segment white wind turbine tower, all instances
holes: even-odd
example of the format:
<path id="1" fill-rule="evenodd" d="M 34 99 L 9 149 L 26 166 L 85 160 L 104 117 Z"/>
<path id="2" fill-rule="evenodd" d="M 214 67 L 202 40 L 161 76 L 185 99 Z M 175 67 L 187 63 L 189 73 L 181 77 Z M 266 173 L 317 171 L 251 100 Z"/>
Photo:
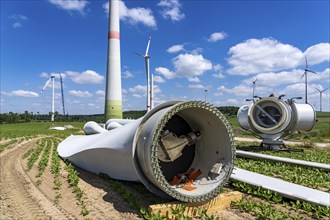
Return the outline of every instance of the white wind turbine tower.
<path id="1" fill-rule="evenodd" d="M 308 103 L 307 92 L 307 73 L 310 72 L 316 74 L 317 74 L 317 73 L 309 69 L 308 70 L 308 65 L 306 57 L 305 58 L 305 62 L 306 64 L 303 75 L 302 74 L 301 78 L 305 76 L 305 101 L 306 105 Z"/>
<path id="2" fill-rule="evenodd" d="M 328 89 L 328 88 L 322 90 L 315 87 L 314 87 L 320 94 L 320 112 L 322 112 L 322 93 Z"/>
<path id="3" fill-rule="evenodd" d="M 51 116 L 51 120 L 53 123 L 54 119 L 54 113 L 55 115 L 54 108 L 54 81 L 55 75 L 51 75 L 50 77 L 44 86 L 40 93 L 41 94 L 46 88 L 50 82 L 51 80 L 52 82 L 52 105 Z"/>
<path id="4" fill-rule="evenodd" d="M 153 83 L 151 79 L 150 73 L 149 61 L 150 57 L 148 54 L 151 38 L 150 36 L 149 38 L 146 50 L 144 55 L 137 53 L 136 54 L 141 56 L 144 57 L 145 61 L 146 70 L 147 84 L 147 112 L 151 110 L 153 103 L 153 85 L 152 85 Z"/>

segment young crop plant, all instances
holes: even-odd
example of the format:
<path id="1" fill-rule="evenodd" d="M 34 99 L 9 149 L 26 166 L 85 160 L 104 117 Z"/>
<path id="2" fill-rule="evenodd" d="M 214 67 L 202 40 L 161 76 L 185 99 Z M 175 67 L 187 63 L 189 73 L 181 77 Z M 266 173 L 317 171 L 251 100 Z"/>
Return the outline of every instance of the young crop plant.
<path id="1" fill-rule="evenodd" d="M 34 151 L 31 154 L 28 159 L 27 166 L 27 170 L 30 171 L 36 161 L 38 160 L 39 156 L 41 153 L 44 147 L 44 138 L 43 141 L 38 142 L 38 144 Z"/>
<path id="2" fill-rule="evenodd" d="M 83 199 L 84 192 L 80 189 L 78 185 L 79 179 L 78 173 L 77 171 L 71 163 L 67 162 L 66 165 L 66 169 L 68 173 L 68 182 L 70 186 L 71 188 L 72 186 L 72 192 L 74 193 L 77 200 L 78 205 L 80 205 L 81 209 L 81 213 L 84 217 L 85 216 L 89 214 L 89 211 L 86 206 Z"/>
<path id="3" fill-rule="evenodd" d="M 327 192 L 330 192 L 330 176 L 328 172 L 317 168 L 307 167 L 307 168 L 295 165 L 278 162 L 276 162 L 257 160 L 240 158 L 236 158 L 235 162 L 237 167 L 244 169 L 266 175 L 270 176 L 301 185 Z"/>
<path id="4" fill-rule="evenodd" d="M 10 140 L 10 141 L 3 144 L 0 144 L 0 153 L 1 153 L 6 149 L 7 149 L 11 148 L 14 144 L 18 142 L 18 140 L 16 139 L 12 139 L 14 140 Z"/>
<path id="5" fill-rule="evenodd" d="M 57 147 L 58 141 L 54 141 L 53 147 L 52 158 L 51 168 L 51 172 L 53 175 L 54 176 L 53 187 L 55 190 L 59 190 L 60 189 L 62 184 L 60 178 L 59 173 L 60 175 L 61 166 L 60 161 L 60 157 L 58 155 L 56 145 Z"/>
<path id="6" fill-rule="evenodd" d="M 48 164 L 50 151 L 52 146 L 52 141 L 49 139 L 47 139 L 45 145 L 46 145 L 44 149 L 43 153 L 40 160 L 39 159 L 38 168 L 38 172 L 36 177 L 38 177 L 42 176 L 43 173 Z"/>
<path id="7" fill-rule="evenodd" d="M 317 218 L 326 217 L 330 218 L 330 207 L 323 206 L 311 204 L 307 202 L 302 202 L 298 200 L 293 200 L 287 199 L 283 197 L 277 193 L 263 188 L 250 185 L 246 183 L 240 182 L 234 182 L 232 185 L 240 191 L 245 193 L 251 195 L 261 198 L 262 198 L 269 202 L 275 202 L 276 204 L 280 204 L 284 205 L 289 209 L 295 208 L 297 211 L 302 210 L 306 211 L 308 215 L 312 216 L 316 216 Z"/>

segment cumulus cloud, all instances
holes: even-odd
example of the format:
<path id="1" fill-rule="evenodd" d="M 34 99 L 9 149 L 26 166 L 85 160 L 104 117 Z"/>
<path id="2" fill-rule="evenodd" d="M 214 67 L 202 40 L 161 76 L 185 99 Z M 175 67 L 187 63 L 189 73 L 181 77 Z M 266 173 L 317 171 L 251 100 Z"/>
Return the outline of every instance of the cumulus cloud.
<path id="1" fill-rule="evenodd" d="M 203 84 L 195 84 L 191 85 L 188 85 L 189 88 L 196 89 L 207 89 L 207 87 L 202 85 Z"/>
<path id="2" fill-rule="evenodd" d="M 168 48 L 167 51 L 169 53 L 174 53 L 184 50 L 184 46 L 181 44 L 182 45 L 176 44 L 178 45 L 174 45 Z"/>
<path id="3" fill-rule="evenodd" d="M 22 27 L 22 24 L 19 22 L 14 22 L 13 24 L 13 28 L 17 28 Z"/>
<path id="4" fill-rule="evenodd" d="M 129 71 L 127 70 L 122 73 L 122 77 L 126 79 L 134 77 L 134 75 Z"/>
<path id="5" fill-rule="evenodd" d="M 330 44 L 328 43 L 319 43 L 319 44 L 311 46 L 304 52 L 304 56 L 307 58 L 309 66 L 310 65 L 317 64 L 321 63 L 325 61 L 330 61 Z M 305 60 L 304 63 L 305 65 Z"/>
<path id="6" fill-rule="evenodd" d="M 81 73 L 80 73 L 72 71 L 66 71 L 67 76 L 74 82 L 80 84 L 100 84 L 103 82 L 104 78 L 103 76 L 99 74 L 92 70 L 87 70 Z"/>
<path id="7" fill-rule="evenodd" d="M 12 28 L 19 28 L 23 26 L 22 23 L 23 22 L 29 19 L 24 15 L 20 14 L 14 14 L 8 17 L 14 21 L 14 22 L 12 26 L 14 27 Z"/>
<path id="8" fill-rule="evenodd" d="M 72 90 L 68 91 L 69 94 L 73 96 L 79 97 L 81 98 L 90 97 L 93 95 L 89 92 L 87 91 L 83 91 L 77 90 L 79 91 L 75 90 Z"/>
<path id="9" fill-rule="evenodd" d="M 176 71 L 172 71 L 164 67 L 159 67 L 155 69 L 158 73 L 162 74 L 165 78 L 170 79 L 172 79 L 176 77 L 183 77 L 188 79 L 188 81 L 197 83 L 200 82 L 199 76 L 203 75 L 204 72 L 212 69 L 212 64 L 209 60 L 205 59 L 202 55 L 198 54 L 180 54 L 172 60 L 175 70 Z"/>
<path id="10" fill-rule="evenodd" d="M 168 79 L 172 79 L 176 76 L 175 75 L 173 72 L 168 69 L 164 67 L 158 67 L 154 70 L 157 72 L 161 74 L 166 78 Z"/>
<path id="11" fill-rule="evenodd" d="M 146 97 L 147 95 L 147 86 L 143 85 L 137 85 L 137 86 L 129 88 L 129 92 L 131 92 L 134 97 L 139 98 Z M 154 93 L 154 94 L 158 94 L 161 93 L 161 89 L 156 85 L 155 84 L 153 89 Z"/>
<path id="12" fill-rule="evenodd" d="M 214 32 L 216 33 L 212 33 L 208 39 L 209 42 L 215 42 L 225 39 L 227 37 L 227 33 L 223 32 Z"/>
<path id="13" fill-rule="evenodd" d="M 166 81 L 160 76 L 154 76 L 153 80 L 155 81 L 153 82 L 159 83 L 163 83 Z"/>
<path id="14" fill-rule="evenodd" d="M 56 5 L 58 8 L 69 11 L 77 11 L 81 13 L 85 13 L 84 12 L 86 5 L 87 7 L 88 1 L 84 0 L 49 0 L 50 3 Z"/>
<path id="15" fill-rule="evenodd" d="M 146 93 L 147 89 L 147 86 L 139 85 L 136 86 L 131 88 L 129 88 L 129 90 L 130 92 L 135 93 L 142 93 L 140 92 L 145 93 Z"/>
<path id="16" fill-rule="evenodd" d="M 10 96 L 25 97 L 31 98 L 32 97 L 38 97 L 39 95 L 40 94 L 31 91 L 21 90 L 14 90 L 16 91 L 12 91 L 8 93 L 6 92 L 1 92 L 2 95 Z"/>
<path id="17" fill-rule="evenodd" d="M 220 64 L 217 64 L 213 66 L 213 67 L 214 74 L 211 75 L 215 78 L 217 78 L 221 79 L 226 77 L 222 74 L 223 68 Z"/>
<path id="18" fill-rule="evenodd" d="M 94 93 L 101 96 L 105 96 L 105 92 L 102 90 L 98 90 Z"/>
<path id="19" fill-rule="evenodd" d="M 147 8 L 138 7 L 134 8 L 128 8 L 123 1 L 119 1 L 119 11 L 120 19 L 133 25 L 141 23 L 142 24 L 149 27 L 156 28 L 157 26 L 156 20 L 151 9 Z M 108 15 L 109 12 L 109 1 L 102 5 Z"/>
<path id="20" fill-rule="evenodd" d="M 228 53 L 230 56 L 228 59 L 228 63 L 232 66 L 228 69 L 228 73 L 238 75 L 246 75 L 259 73 L 264 72 L 276 71 L 290 68 L 294 68 L 298 66 L 303 58 L 303 53 L 297 48 L 293 46 L 288 44 L 284 44 L 274 39 L 270 38 L 265 38 L 261 39 L 250 39 L 244 42 L 231 47 Z"/>
<path id="21" fill-rule="evenodd" d="M 212 63 L 201 55 L 197 54 L 181 54 L 175 58 L 174 57 L 173 62 L 177 76 L 185 77 L 189 78 L 198 76 L 202 75 L 205 71 L 213 69 L 212 68 Z"/>
<path id="22" fill-rule="evenodd" d="M 190 82 L 199 83 L 200 81 L 201 80 L 197 77 L 189 77 L 188 80 Z"/>
<path id="23" fill-rule="evenodd" d="M 162 7 L 161 15 L 162 15 L 164 19 L 170 19 L 173 21 L 179 21 L 181 20 L 186 16 L 180 11 L 181 5 L 179 1 L 180 0 L 161 0 L 158 4 L 158 6 Z"/>

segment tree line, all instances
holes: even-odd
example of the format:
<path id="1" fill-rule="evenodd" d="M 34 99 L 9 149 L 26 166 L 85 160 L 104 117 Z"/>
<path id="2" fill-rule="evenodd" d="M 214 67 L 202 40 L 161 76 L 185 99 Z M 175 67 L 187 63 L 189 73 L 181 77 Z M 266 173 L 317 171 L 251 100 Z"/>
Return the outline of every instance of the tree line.
<path id="1" fill-rule="evenodd" d="M 0 113 L 0 124 L 9 123 L 19 123 L 35 121 L 49 121 L 51 116 L 51 111 L 47 114 L 41 114 L 38 112 L 34 113 L 34 112 L 25 111 L 24 113 L 16 113 L 12 112 L 6 113 Z M 59 114 L 57 111 L 54 113 L 55 121 L 95 121 L 100 123 L 104 123 L 104 114 L 84 115 L 65 115 Z M 133 110 L 131 111 L 127 111 L 123 112 L 123 118 L 132 119 L 137 119 L 141 117 L 146 114 L 146 110 Z M 216 108 L 221 111 L 225 115 L 229 116 L 237 114 L 238 107 L 232 106 L 224 106 Z"/>

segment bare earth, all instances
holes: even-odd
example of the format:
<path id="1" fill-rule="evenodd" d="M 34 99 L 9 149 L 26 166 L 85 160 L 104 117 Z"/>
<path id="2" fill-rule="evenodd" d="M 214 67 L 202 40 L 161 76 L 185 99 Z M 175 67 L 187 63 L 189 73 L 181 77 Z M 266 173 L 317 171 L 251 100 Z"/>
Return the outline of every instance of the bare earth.
<path id="1" fill-rule="evenodd" d="M 41 177 L 36 177 L 37 171 L 36 163 L 30 171 L 26 171 L 27 161 L 21 157 L 28 149 L 36 146 L 37 137 L 17 144 L 1 153 L 0 158 L 0 220 L 13 219 L 22 219 L 26 220 L 43 219 L 108 219 L 115 220 L 124 219 L 133 220 L 142 218 L 136 210 L 131 209 L 118 193 L 113 190 L 106 181 L 94 174 L 83 170 L 78 169 L 80 179 L 78 185 L 84 192 L 83 200 L 90 214 L 83 216 L 81 213 L 81 207 L 78 205 L 74 195 L 66 180 L 67 174 L 62 161 L 61 178 L 61 189 L 57 190 L 53 189 L 53 184 L 54 178 L 50 171 L 51 157 L 46 170 Z M 222 219 L 255 219 L 247 213 L 242 213 L 234 209 L 227 209 L 216 214 Z M 55 197 L 60 194 L 61 196 L 56 205 Z"/>

